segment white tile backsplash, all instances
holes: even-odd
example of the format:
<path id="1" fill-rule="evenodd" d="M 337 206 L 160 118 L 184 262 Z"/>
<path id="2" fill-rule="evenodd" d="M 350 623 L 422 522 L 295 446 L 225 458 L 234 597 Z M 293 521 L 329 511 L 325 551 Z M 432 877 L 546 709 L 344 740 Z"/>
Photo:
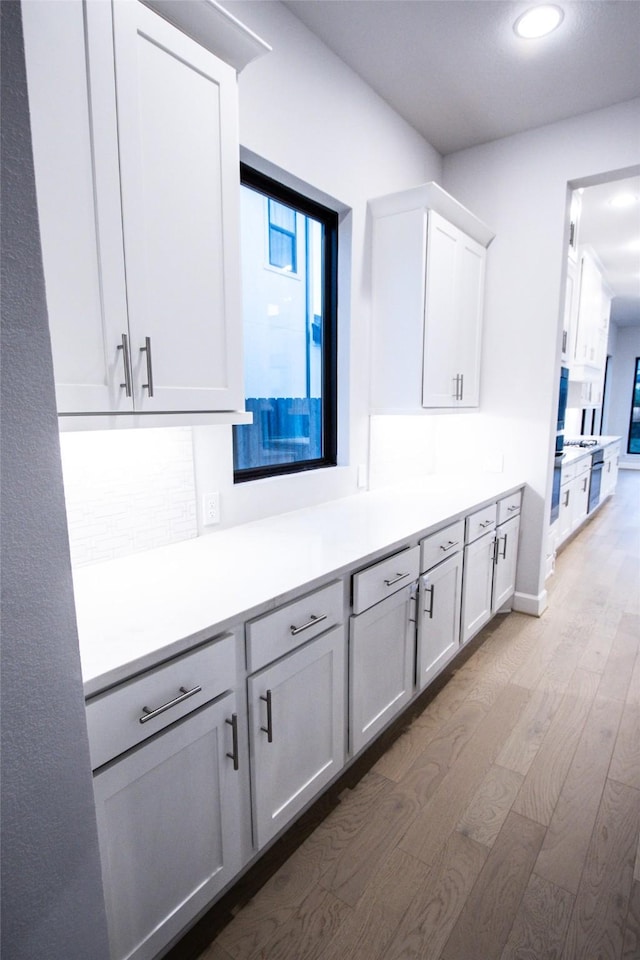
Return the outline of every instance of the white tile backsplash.
<path id="1" fill-rule="evenodd" d="M 191 428 L 176 427 L 167 429 L 140 429 L 69 433 L 61 433 L 61 449 L 72 563 L 77 566 L 115 558 L 195 537 L 197 533 L 196 502 Z"/>

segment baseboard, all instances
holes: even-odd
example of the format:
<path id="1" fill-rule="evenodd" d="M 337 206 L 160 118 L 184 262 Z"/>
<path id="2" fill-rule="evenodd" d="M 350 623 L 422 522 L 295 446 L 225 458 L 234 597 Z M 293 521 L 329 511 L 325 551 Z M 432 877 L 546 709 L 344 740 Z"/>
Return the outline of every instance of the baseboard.
<path id="1" fill-rule="evenodd" d="M 548 602 L 547 592 L 544 588 L 537 596 L 533 595 L 516 592 L 513 598 L 513 610 L 522 613 L 533 616 L 540 617 L 547 608 Z"/>

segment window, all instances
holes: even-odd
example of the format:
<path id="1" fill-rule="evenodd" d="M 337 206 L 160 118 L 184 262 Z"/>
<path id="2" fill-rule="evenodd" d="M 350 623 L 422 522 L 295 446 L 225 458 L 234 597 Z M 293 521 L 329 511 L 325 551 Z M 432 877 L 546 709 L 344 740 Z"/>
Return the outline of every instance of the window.
<path id="1" fill-rule="evenodd" d="M 628 454 L 640 454 L 640 358 L 636 358 L 632 398 L 627 450 Z"/>
<path id="2" fill-rule="evenodd" d="M 336 332 L 337 324 L 337 214 L 242 164 L 241 169 L 241 223 L 245 390 L 247 410 L 253 413 L 253 424 L 233 426 L 234 482 L 336 465 L 337 369 Z"/>

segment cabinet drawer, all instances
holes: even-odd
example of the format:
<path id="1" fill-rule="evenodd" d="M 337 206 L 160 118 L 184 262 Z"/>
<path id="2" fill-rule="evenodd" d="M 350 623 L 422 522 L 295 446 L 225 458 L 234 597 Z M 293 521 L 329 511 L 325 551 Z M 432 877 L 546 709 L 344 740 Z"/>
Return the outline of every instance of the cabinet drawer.
<path id="1" fill-rule="evenodd" d="M 591 472 L 591 463 L 592 465 L 591 457 L 584 458 L 585 459 L 578 461 L 575 467 L 574 477 L 580 477 Z"/>
<path id="2" fill-rule="evenodd" d="M 565 484 L 573 479 L 576 475 L 577 468 L 578 464 L 576 462 L 569 464 L 563 464 L 561 470 L 561 485 L 565 485 Z"/>
<path id="3" fill-rule="evenodd" d="M 274 611 L 248 623 L 246 630 L 247 670 L 251 673 L 272 662 L 309 640 L 343 621 L 343 584 L 337 581 L 306 596 L 283 606 Z"/>
<path id="4" fill-rule="evenodd" d="M 490 504 L 466 517 L 465 538 L 465 543 L 470 543 L 474 541 L 491 530 L 495 529 L 497 516 L 497 508 L 496 504 Z"/>
<path id="5" fill-rule="evenodd" d="M 236 655 L 234 634 L 224 634 L 219 638 L 95 697 L 87 702 L 87 720 L 92 768 L 96 769 L 190 712 L 236 685 Z"/>
<path id="6" fill-rule="evenodd" d="M 522 497 L 521 490 L 498 501 L 497 510 L 497 520 L 498 526 L 510 518 L 519 514 L 521 509 L 521 501 Z"/>
<path id="7" fill-rule="evenodd" d="M 353 613 L 358 614 L 417 579 L 419 572 L 419 562 L 420 548 L 416 546 L 402 551 L 354 575 L 352 583 L 353 589 Z"/>
<path id="8" fill-rule="evenodd" d="M 425 572 L 449 556 L 454 554 L 464 546 L 464 520 L 461 519 L 429 536 L 422 540 L 420 546 L 421 553 L 420 558 L 420 571 Z"/>

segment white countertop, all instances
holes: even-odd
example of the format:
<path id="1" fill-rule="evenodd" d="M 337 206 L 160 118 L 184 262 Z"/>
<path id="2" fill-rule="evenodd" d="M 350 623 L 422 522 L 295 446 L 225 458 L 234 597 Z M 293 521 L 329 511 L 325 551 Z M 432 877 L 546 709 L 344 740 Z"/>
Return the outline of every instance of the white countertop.
<path id="1" fill-rule="evenodd" d="M 523 479 L 500 474 L 473 478 L 429 477 L 417 485 L 363 493 L 116 560 L 74 569 L 74 585 L 85 695 L 92 695 L 186 650 L 244 619 L 262 612 L 325 579 L 387 553 L 407 541 L 524 486 Z"/>

